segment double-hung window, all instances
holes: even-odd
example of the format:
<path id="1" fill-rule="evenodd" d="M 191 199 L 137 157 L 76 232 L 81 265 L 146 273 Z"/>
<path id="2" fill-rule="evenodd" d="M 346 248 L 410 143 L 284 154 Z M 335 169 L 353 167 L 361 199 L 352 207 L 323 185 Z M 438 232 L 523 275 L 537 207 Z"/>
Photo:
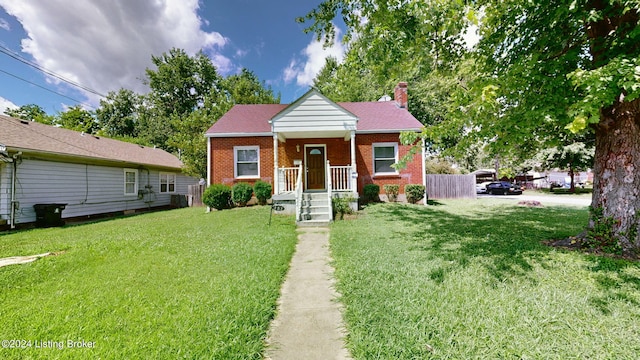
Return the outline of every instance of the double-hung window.
<path id="1" fill-rule="evenodd" d="M 177 190 L 175 189 L 176 183 L 176 174 L 174 173 L 161 173 L 159 174 L 160 180 L 160 193 L 173 193 Z"/>
<path id="2" fill-rule="evenodd" d="M 377 175 L 398 175 L 398 171 L 390 166 L 398 162 L 398 143 L 373 143 L 373 157 L 374 173 Z"/>
<path id="3" fill-rule="evenodd" d="M 138 169 L 124 169 L 124 195 L 126 196 L 133 195 L 137 196 L 138 190 Z"/>
<path id="4" fill-rule="evenodd" d="M 259 146 L 236 146 L 234 149 L 234 172 L 235 178 L 259 178 Z"/>

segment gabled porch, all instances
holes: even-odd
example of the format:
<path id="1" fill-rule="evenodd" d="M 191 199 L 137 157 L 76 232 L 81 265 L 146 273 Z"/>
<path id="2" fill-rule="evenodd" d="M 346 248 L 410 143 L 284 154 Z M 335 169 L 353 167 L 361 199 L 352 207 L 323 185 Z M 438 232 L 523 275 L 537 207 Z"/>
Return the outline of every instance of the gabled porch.
<path id="1" fill-rule="evenodd" d="M 302 163 L 295 167 L 282 167 L 277 169 L 276 182 L 278 190 L 273 197 L 274 202 L 288 202 L 296 205 L 293 210 L 297 221 L 299 225 L 323 225 L 332 221 L 333 217 L 332 198 L 337 197 L 350 197 L 357 200 L 357 180 L 354 175 L 354 166 L 331 166 L 329 161 L 325 163 L 325 178 L 322 189 L 305 189 L 305 183 L 303 174 L 309 174 Z M 356 201 L 354 206 L 358 206 Z"/>
<path id="2" fill-rule="evenodd" d="M 344 193 L 357 199 L 356 132 L 358 117 L 325 97 L 315 90 L 309 92 L 274 116 L 270 122 L 273 136 L 274 190 L 275 198 L 294 197 L 296 202 L 296 217 L 299 222 L 320 220 L 331 221 L 333 217 L 331 199 Z"/>

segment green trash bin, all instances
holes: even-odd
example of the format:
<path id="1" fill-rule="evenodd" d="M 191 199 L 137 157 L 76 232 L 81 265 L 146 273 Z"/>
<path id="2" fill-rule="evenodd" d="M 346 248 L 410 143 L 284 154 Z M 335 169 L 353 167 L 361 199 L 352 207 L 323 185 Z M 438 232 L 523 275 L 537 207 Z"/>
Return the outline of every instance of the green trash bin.
<path id="1" fill-rule="evenodd" d="M 36 227 L 44 228 L 45 227 L 50 227 L 63 226 L 65 223 L 61 217 L 62 212 L 65 208 L 67 204 L 55 203 L 50 204 L 37 204 L 33 205 L 36 213 Z"/>

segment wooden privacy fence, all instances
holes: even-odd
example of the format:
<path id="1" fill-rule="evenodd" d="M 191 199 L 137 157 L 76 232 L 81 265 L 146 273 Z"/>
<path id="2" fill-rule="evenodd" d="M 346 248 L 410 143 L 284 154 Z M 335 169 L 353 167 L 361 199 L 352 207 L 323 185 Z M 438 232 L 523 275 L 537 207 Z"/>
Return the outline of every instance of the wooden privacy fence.
<path id="1" fill-rule="evenodd" d="M 427 174 L 426 177 L 426 190 L 429 199 L 448 199 L 469 198 L 476 199 L 476 188 L 475 190 L 476 180 L 475 175 L 449 175 Z"/>
<path id="2" fill-rule="evenodd" d="M 205 206 L 202 202 L 202 196 L 204 191 L 206 187 L 205 185 L 189 185 L 188 188 L 188 192 L 187 197 L 188 205 L 189 207 L 198 206 Z"/>

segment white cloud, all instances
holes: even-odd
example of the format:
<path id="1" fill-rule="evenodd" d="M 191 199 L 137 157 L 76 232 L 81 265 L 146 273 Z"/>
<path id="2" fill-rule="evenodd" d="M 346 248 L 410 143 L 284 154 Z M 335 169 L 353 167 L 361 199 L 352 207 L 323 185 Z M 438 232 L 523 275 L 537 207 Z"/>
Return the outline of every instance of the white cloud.
<path id="1" fill-rule="evenodd" d="M 14 109 L 19 107 L 9 100 L 6 99 L 2 97 L 0 97 L 0 114 L 4 114 L 5 110 L 10 108 Z"/>
<path id="2" fill-rule="evenodd" d="M 302 86 L 309 86 L 313 84 L 313 80 L 320 71 L 325 65 L 326 58 L 331 56 L 336 58 L 340 62 L 343 60 L 346 49 L 343 44 L 337 41 L 330 47 L 324 48 L 323 43 L 314 39 L 307 45 L 305 49 L 301 51 L 302 60 L 298 57 L 294 57 L 287 68 L 283 70 L 283 78 L 286 83 L 290 83 L 295 79 L 297 85 Z M 336 38 L 340 39 L 340 30 L 336 27 Z"/>
<path id="3" fill-rule="evenodd" d="M 202 49 L 222 73 L 234 70 L 230 60 L 220 54 L 219 50 L 228 43 L 228 39 L 216 32 L 206 32 L 201 29 L 204 21 L 198 16 L 199 0 L 109 0 L 93 0 L 77 1 L 72 4 L 67 0 L 36 0 L 28 1 L 0 0 L 0 6 L 19 20 L 28 35 L 22 42 L 22 50 L 32 56 L 38 64 L 52 71 L 104 94 L 124 87 L 139 92 L 146 92 L 147 88 L 141 82 L 147 68 L 152 68 L 151 55 L 159 55 L 174 47 L 183 49 L 191 55 Z M 88 96 L 93 102 L 97 100 Z"/>
<path id="4" fill-rule="evenodd" d="M 1 18 L 0 19 L 0 28 L 8 31 L 10 30 L 10 26 L 8 22 L 5 19 Z"/>

